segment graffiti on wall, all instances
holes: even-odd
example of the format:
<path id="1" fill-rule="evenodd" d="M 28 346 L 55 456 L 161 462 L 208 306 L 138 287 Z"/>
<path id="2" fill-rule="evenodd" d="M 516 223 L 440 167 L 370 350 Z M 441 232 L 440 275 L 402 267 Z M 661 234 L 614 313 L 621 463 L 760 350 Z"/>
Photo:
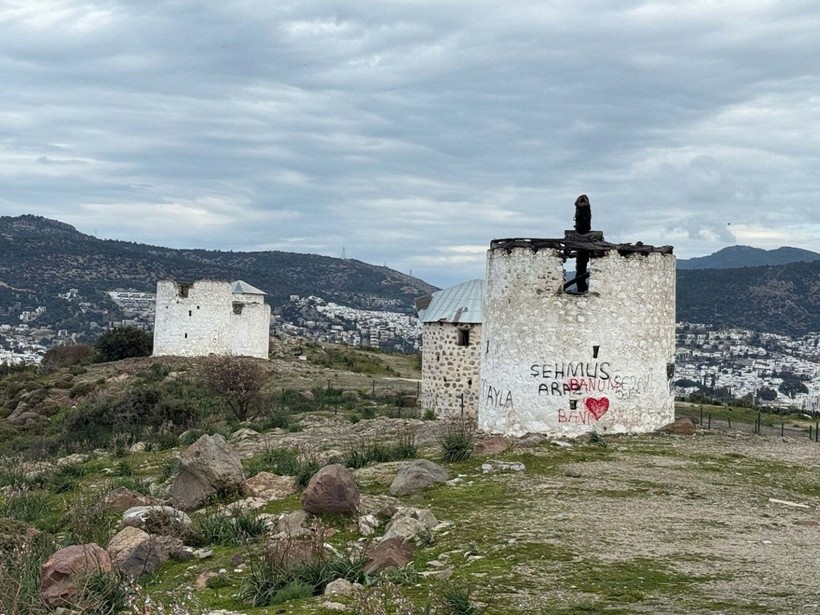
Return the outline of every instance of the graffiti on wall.
<path id="1" fill-rule="evenodd" d="M 512 392 L 508 390 L 499 389 L 482 381 L 482 401 L 490 407 L 501 408 L 512 410 L 514 407 Z"/>
<path id="2" fill-rule="evenodd" d="M 538 385 L 538 396 L 567 396 L 581 394 L 608 394 L 618 399 L 627 399 L 644 393 L 651 386 L 651 375 L 620 374 L 612 370 L 610 362 L 594 362 L 583 362 L 540 364 L 530 365 L 530 376 L 542 380 Z"/>

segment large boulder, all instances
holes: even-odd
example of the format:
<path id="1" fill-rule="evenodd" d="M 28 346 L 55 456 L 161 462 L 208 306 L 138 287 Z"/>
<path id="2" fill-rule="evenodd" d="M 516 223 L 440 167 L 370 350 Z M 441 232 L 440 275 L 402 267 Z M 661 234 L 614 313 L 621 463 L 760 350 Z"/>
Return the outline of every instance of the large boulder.
<path id="1" fill-rule="evenodd" d="M 172 557 L 178 557 L 183 551 L 183 544 L 181 540 L 168 536 L 152 536 L 142 530 L 132 527 L 126 527 L 116 534 L 109 543 L 108 550 L 113 566 L 124 572 L 130 578 L 135 579 L 144 574 L 149 574 L 156 570 L 160 565 Z"/>
<path id="2" fill-rule="evenodd" d="M 396 567 L 400 568 L 405 566 L 412 561 L 413 553 L 413 547 L 398 536 L 396 536 L 382 541 L 376 545 L 367 549 L 365 553 L 365 560 L 364 569 L 367 574 L 377 574 L 388 568 Z"/>
<path id="3" fill-rule="evenodd" d="M 40 591 L 41 597 L 45 604 L 53 608 L 69 603 L 76 598 L 82 589 L 82 585 L 87 577 L 96 572 L 112 572 L 112 564 L 108 553 L 98 545 L 94 543 L 74 545 L 58 550 L 41 566 L 40 575 L 41 586 Z"/>
<path id="4" fill-rule="evenodd" d="M 446 469 L 428 460 L 420 459 L 403 465 L 399 470 L 389 489 L 390 494 L 394 496 L 403 496 L 416 493 L 429 486 L 447 481 L 449 477 Z"/>
<path id="5" fill-rule="evenodd" d="M 333 464 L 321 468 L 311 479 L 304 491 L 302 499 L 302 506 L 305 511 L 314 514 L 330 513 L 339 514 L 354 514 L 358 509 L 360 498 L 360 492 L 353 475 L 347 468 L 339 464 Z"/>
<path id="6" fill-rule="evenodd" d="M 510 445 L 509 441 L 505 436 L 495 434 L 497 435 L 488 435 L 478 440 L 473 447 L 473 455 L 479 456 L 483 456 L 499 454 L 507 450 Z"/>
<path id="7" fill-rule="evenodd" d="M 213 436 L 203 435 L 181 455 L 179 472 L 169 490 L 169 497 L 172 504 L 183 510 L 195 509 L 206 503 L 208 499 L 220 492 L 232 489 L 238 489 L 244 478 L 240 458 L 222 436 L 217 434 Z"/>
<path id="8" fill-rule="evenodd" d="M 665 433 L 679 435 L 694 435 L 696 430 L 694 422 L 690 418 L 682 417 L 673 422 L 666 425 L 658 429 L 658 433 Z"/>

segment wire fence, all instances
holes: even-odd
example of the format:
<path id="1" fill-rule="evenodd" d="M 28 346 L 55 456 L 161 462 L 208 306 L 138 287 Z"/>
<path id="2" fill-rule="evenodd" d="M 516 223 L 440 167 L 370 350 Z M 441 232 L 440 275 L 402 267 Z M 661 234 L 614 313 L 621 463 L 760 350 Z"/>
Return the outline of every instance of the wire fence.
<path id="1" fill-rule="evenodd" d="M 760 412 L 751 421 L 746 418 L 728 416 L 722 413 L 718 415 L 702 408 L 676 408 L 676 418 L 687 417 L 704 429 L 720 431 L 732 431 L 748 433 L 765 436 L 772 436 L 802 438 L 808 438 L 816 442 L 820 442 L 820 421 L 801 423 L 786 418 Z"/>

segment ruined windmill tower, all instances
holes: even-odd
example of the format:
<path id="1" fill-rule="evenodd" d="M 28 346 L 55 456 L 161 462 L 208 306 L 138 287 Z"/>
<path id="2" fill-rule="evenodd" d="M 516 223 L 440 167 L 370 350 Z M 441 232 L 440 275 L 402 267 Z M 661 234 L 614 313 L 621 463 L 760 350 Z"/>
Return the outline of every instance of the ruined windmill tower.
<path id="1" fill-rule="evenodd" d="M 478 427 L 484 431 L 519 436 L 529 432 L 574 436 L 584 432 L 631 433 L 651 431 L 674 420 L 675 284 L 675 260 L 671 246 L 656 247 L 638 244 L 613 244 L 605 241 L 600 231 L 566 231 L 563 239 L 501 239 L 492 241 L 488 252 L 484 293 L 481 360 L 481 388 L 478 404 Z M 587 260 L 590 266 L 582 281 L 565 269 L 574 258 L 581 275 Z"/>
<path id="2" fill-rule="evenodd" d="M 483 280 L 473 280 L 427 295 L 416 300 L 415 305 L 423 330 L 421 392 L 418 404 L 423 411 L 432 411 L 441 418 L 475 418 L 479 387 L 481 352 L 482 293 Z"/>

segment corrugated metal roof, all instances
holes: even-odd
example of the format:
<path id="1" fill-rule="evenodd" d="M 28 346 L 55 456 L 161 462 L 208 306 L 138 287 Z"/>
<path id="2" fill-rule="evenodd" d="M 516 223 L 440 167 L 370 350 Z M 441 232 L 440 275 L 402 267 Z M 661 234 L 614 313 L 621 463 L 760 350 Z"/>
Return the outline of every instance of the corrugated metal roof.
<path id="1" fill-rule="evenodd" d="M 241 280 L 237 280 L 232 283 L 232 294 L 251 294 L 266 295 L 267 293 Z"/>
<path id="2" fill-rule="evenodd" d="M 483 294 L 483 280 L 475 279 L 431 294 L 429 304 L 424 308 L 418 310 L 419 318 L 423 323 L 438 322 L 480 324 L 483 320 L 482 306 Z M 417 300 L 417 306 L 421 307 L 427 297 Z"/>

